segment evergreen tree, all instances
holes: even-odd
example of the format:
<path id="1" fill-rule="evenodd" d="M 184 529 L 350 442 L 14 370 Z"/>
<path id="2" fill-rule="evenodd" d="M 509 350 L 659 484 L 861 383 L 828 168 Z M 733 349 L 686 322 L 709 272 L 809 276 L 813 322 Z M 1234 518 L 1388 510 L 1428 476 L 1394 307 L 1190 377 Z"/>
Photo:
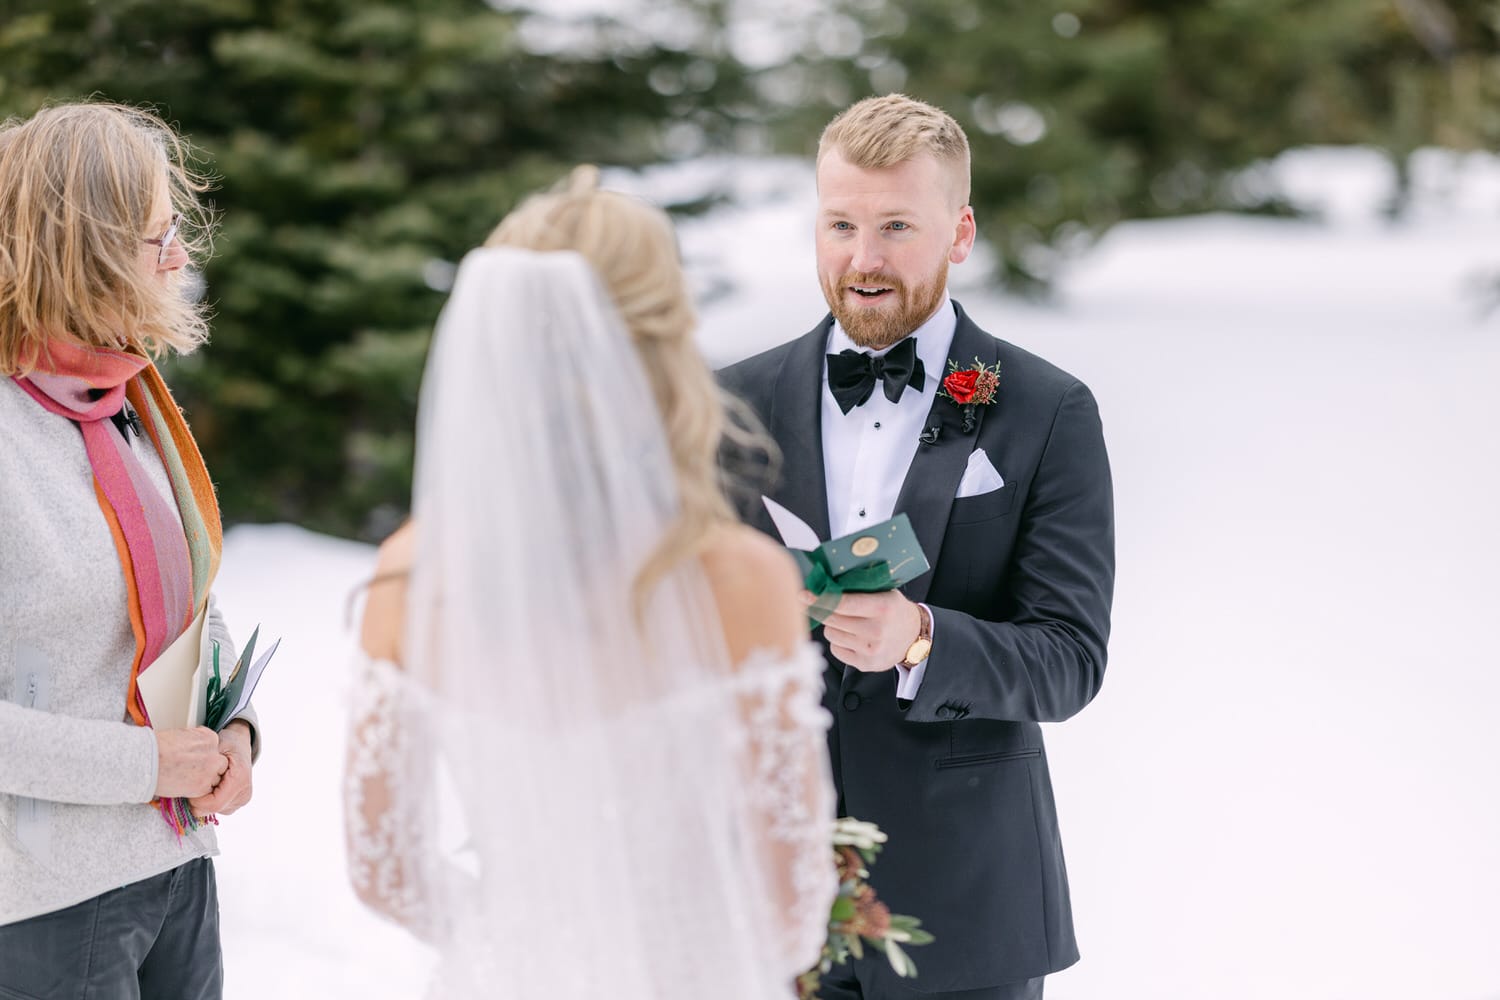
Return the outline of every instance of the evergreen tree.
<path id="1" fill-rule="evenodd" d="M 520 197 L 580 162 L 635 166 L 715 149 L 762 150 L 769 120 L 781 147 L 808 153 L 831 113 L 868 94 L 902 90 L 948 109 L 965 125 L 974 147 L 974 202 L 983 234 L 999 250 L 1005 275 L 1016 288 L 1042 288 L 1064 259 L 1121 219 L 1213 210 L 1291 211 L 1256 164 L 1304 143 L 1366 143 L 1388 150 L 1398 165 L 1418 146 L 1494 147 L 1500 131 L 1500 0 L 835 0 L 770 26 L 795 53 L 750 72 L 730 54 L 743 37 L 722 31 L 755 0 L 657 0 L 622 19 L 557 20 L 468 0 L 176 0 L 4 0 L 0 23 L 0 114 L 29 115 L 44 102 L 98 97 L 155 107 L 195 141 L 220 183 L 211 200 L 222 223 L 203 287 L 216 312 L 211 347 L 166 369 L 204 448 L 228 520 L 289 520 L 334 533 L 381 537 L 407 509 L 416 390 L 428 339 L 455 265 Z M 496 372 L 496 393 L 511 379 L 546 375 Z"/>
<path id="2" fill-rule="evenodd" d="M 974 202 L 982 233 L 998 248 L 1013 286 L 1035 288 L 1053 275 L 1060 260 L 1120 220 L 1214 210 L 1281 212 L 1292 210 L 1255 165 L 1291 147 L 1315 143 L 1363 143 L 1388 150 L 1399 164 L 1418 145 L 1493 143 L 1499 131 L 1493 93 L 1500 39 L 1500 6 L 1492 0 L 987 0 L 837 0 L 844 30 L 824 34 L 862 38 L 853 58 L 830 58 L 814 43 L 787 72 L 800 75 L 799 91 L 824 97 L 786 113 L 782 137 L 791 148 L 807 149 L 832 111 L 866 94 L 901 90 L 945 108 L 964 124 L 974 149 Z"/>
<path id="3" fill-rule="evenodd" d="M 638 165 L 659 160 L 671 137 L 689 134 L 709 143 L 735 126 L 718 108 L 744 106 L 744 77 L 733 63 L 714 54 L 655 45 L 628 26 L 598 19 L 573 28 L 591 43 L 577 51 L 533 52 L 525 42 L 523 13 L 502 13 L 473 0 L 182 0 L 168 5 L 132 0 L 9 0 L 11 15 L 0 23 L 0 112 L 27 115 L 46 101 L 97 97 L 154 107 L 194 141 L 219 181 L 211 200 L 222 223 L 203 283 L 215 313 L 210 347 L 165 369 L 202 445 L 228 520 L 292 520 L 325 531 L 379 538 L 404 512 L 408 501 L 416 392 L 427 343 L 457 259 L 479 242 L 521 195 L 549 183 L 574 162 Z M 496 394 L 515 378 L 546 378 L 546 372 L 495 372 Z"/>

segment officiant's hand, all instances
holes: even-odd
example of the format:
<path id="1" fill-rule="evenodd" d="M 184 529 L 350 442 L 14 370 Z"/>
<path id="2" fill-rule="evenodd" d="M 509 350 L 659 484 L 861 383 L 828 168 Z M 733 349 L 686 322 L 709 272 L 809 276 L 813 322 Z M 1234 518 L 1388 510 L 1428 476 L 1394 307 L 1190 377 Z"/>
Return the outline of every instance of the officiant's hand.
<path id="1" fill-rule="evenodd" d="M 249 725 L 240 720 L 230 722 L 219 735 L 219 752 L 228 762 L 228 766 L 221 776 L 218 783 L 209 794 L 189 799 L 189 804 L 195 816 L 201 818 L 210 814 L 228 815 L 247 804 L 252 796 L 252 751 Z"/>
<path id="2" fill-rule="evenodd" d="M 210 728 L 200 726 L 188 729 L 154 730 L 158 756 L 158 779 L 155 791 L 156 796 L 166 798 L 209 794 L 229 766 L 217 750 L 218 738 Z"/>
<path id="3" fill-rule="evenodd" d="M 862 671 L 879 672 L 891 669 L 903 660 L 909 647 L 919 634 L 921 627 L 921 613 L 916 605 L 897 590 L 880 593 L 845 593 L 834 611 L 824 622 L 825 634 L 835 657 L 841 662 Z"/>

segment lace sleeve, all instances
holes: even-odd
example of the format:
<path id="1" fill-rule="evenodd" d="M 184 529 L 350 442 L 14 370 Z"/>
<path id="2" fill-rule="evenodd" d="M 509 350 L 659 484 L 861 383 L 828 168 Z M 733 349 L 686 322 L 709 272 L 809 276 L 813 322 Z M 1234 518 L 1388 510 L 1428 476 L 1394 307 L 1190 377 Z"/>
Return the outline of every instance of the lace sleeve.
<path id="1" fill-rule="evenodd" d="M 371 660 L 362 654 L 356 659 L 344 791 L 344 807 L 349 878 L 358 896 L 367 905 L 430 943 L 438 937 L 437 902 L 427 897 L 432 883 L 427 870 L 434 860 L 426 824 L 433 820 L 435 753 L 427 723 L 424 693 L 391 662 Z"/>
<path id="2" fill-rule="evenodd" d="M 827 755 L 826 732 L 832 720 L 821 704 L 823 659 L 816 645 L 808 644 L 789 659 L 758 655 L 742 665 L 737 678 L 737 693 L 746 736 L 748 774 L 756 842 L 761 845 L 761 860 L 778 912 L 778 966 L 789 980 L 816 964 L 827 935 L 830 908 L 838 889 L 831 844 L 836 801 Z"/>

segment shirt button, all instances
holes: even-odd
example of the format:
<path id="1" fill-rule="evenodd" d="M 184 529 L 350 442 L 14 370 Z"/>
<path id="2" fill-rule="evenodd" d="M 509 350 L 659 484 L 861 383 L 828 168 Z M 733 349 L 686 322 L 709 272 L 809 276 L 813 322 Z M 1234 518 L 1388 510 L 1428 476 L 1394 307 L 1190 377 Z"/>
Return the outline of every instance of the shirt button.
<path id="1" fill-rule="evenodd" d="M 875 429 L 879 429 L 881 427 L 881 423 L 879 421 L 875 421 L 873 425 Z"/>
<path id="2" fill-rule="evenodd" d="M 855 692 L 850 692 L 844 695 L 842 703 L 844 708 L 849 711 L 854 711 L 858 709 L 862 702 L 861 696 Z"/>
<path id="3" fill-rule="evenodd" d="M 862 517 L 862 518 L 866 516 L 866 512 L 865 508 L 860 508 L 858 512 L 858 516 Z"/>

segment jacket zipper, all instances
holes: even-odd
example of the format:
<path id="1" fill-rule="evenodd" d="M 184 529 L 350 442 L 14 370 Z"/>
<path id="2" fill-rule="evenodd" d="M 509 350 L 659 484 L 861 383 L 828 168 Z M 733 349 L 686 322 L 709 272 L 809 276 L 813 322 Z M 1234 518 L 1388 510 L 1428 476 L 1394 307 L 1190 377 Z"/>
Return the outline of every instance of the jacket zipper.
<path id="1" fill-rule="evenodd" d="M 39 800 L 33 797 L 26 796 L 17 798 L 17 822 L 18 828 L 37 821 L 39 812 Z M 37 674 L 33 671 L 27 674 L 27 684 L 25 701 L 23 707 L 30 709 L 35 707 L 38 690 Z"/>

